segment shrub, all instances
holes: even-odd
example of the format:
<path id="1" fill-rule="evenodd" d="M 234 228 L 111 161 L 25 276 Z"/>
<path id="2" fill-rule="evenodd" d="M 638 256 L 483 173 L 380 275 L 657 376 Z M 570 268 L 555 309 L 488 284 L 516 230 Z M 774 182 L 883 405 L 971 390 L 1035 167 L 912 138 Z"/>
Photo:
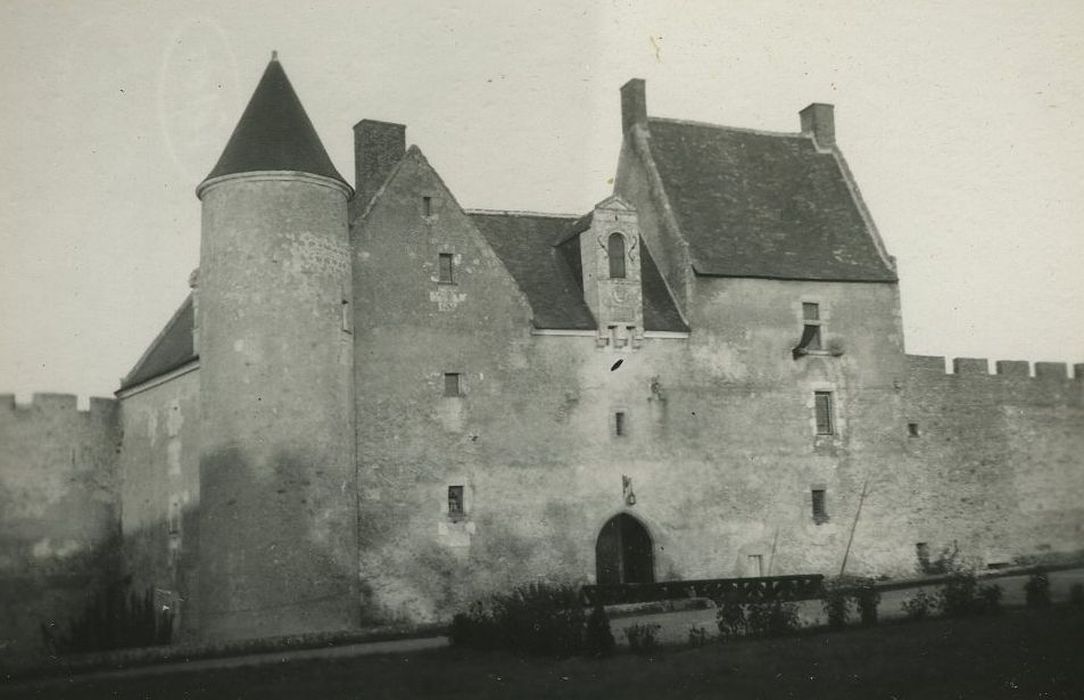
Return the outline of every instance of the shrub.
<path id="1" fill-rule="evenodd" d="M 823 607 L 828 620 L 829 627 L 837 630 L 845 627 L 852 605 L 852 599 L 845 588 L 828 584 L 823 602 Z"/>
<path id="2" fill-rule="evenodd" d="M 688 642 L 689 646 L 694 648 L 704 646 L 709 640 L 708 631 L 699 625 L 692 625 L 689 630 L 688 637 Z"/>
<path id="3" fill-rule="evenodd" d="M 977 581 L 973 572 L 959 572 L 951 577 L 938 593 L 938 606 L 942 614 L 949 617 L 959 617 L 969 615 L 976 612 Z"/>
<path id="4" fill-rule="evenodd" d="M 58 635 L 49 627 L 43 624 L 41 628 L 46 648 L 59 653 L 87 652 L 170 644 L 173 620 L 172 612 L 167 608 L 157 609 L 152 588 L 146 589 L 142 595 L 130 591 L 127 582 L 117 582 L 107 586 L 104 590 L 89 601 L 80 615 L 70 622 L 67 633 Z"/>
<path id="5" fill-rule="evenodd" d="M 741 636 L 748 632 L 748 622 L 745 608 L 742 604 L 732 601 L 723 601 L 719 607 L 716 618 L 721 640 L 725 640 Z"/>
<path id="6" fill-rule="evenodd" d="M 480 649 L 504 648 L 530 654 L 553 656 L 566 656 L 579 653 L 584 649 L 585 633 L 585 618 L 577 587 L 560 584 L 534 583 L 518 587 L 508 594 L 495 595 L 485 600 L 472 603 L 467 612 L 453 617 L 450 635 L 453 643 Z"/>
<path id="7" fill-rule="evenodd" d="M 635 653 L 642 654 L 648 654 L 657 647 L 657 636 L 658 632 L 661 627 L 657 624 L 635 624 L 625 629 L 625 634 L 631 650 Z"/>
<path id="8" fill-rule="evenodd" d="M 615 646 L 615 641 L 610 626 L 608 617 L 602 605 L 595 605 L 587 619 L 584 640 L 584 654 L 596 657 L 604 657 L 613 653 Z"/>
<path id="9" fill-rule="evenodd" d="M 997 583 L 979 586 L 976 599 L 976 612 L 983 614 L 991 614 L 1001 612 L 1001 601 L 1003 592 L 1001 588 Z"/>
<path id="10" fill-rule="evenodd" d="M 932 560 L 920 556 L 919 561 L 919 568 L 922 573 L 929 575 L 937 575 L 948 574 L 959 572 L 964 568 L 959 556 L 959 549 L 955 541 L 951 547 L 947 546 L 943 547 L 936 559 Z"/>
<path id="11" fill-rule="evenodd" d="M 903 611 L 909 620 L 920 620 L 928 617 L 935 606 L 936 602 L 934 598 L 924 591 L 920 590 L 902 604 Z"/>
<path id="12" fill-rule="evenodd" d="M 775 602 L 749 604 L 747 618 L 747 627 L 750 634 L 762 636 L 776 636 L 789 633 L 799 628 L 799 621 L 797 613 L 797 605 L 789 602 L 773 601 Z"/>
<path id="13" fill-rule="evenodd" d="M 881 599 L 880 593 L 873 586 L 871 581 L 867 584 L 858 589 L 856 596 L 858 609 L 860 613 L 862 624 L 868 626 L 876 625 L 878 621 L 878 606 Z"/>
<path id="14" fill-rule="evenodd" d="M 1024 587 L 1025 589 L 1026 603 L 1028 607 L 1045 607 L 1050 605 L 1051 601 L 1049 579 L 1045 571 L 1039 570 L 1032 574 L 1029 578 Z"/>

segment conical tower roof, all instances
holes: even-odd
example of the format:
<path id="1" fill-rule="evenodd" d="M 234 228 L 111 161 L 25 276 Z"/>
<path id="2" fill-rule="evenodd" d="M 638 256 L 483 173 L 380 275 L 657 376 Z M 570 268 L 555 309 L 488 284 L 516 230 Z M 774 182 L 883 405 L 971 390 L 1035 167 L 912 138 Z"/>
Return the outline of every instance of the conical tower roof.
<path id="1" fill-rule="evenodd" d="M 299 99 L 293 89 L 277 57 L 274 54 L 217 163 L 204 182 L 221 176 L 258 171 L 297 171 L 326 177 L 347 184 L 332 163 Z"/>

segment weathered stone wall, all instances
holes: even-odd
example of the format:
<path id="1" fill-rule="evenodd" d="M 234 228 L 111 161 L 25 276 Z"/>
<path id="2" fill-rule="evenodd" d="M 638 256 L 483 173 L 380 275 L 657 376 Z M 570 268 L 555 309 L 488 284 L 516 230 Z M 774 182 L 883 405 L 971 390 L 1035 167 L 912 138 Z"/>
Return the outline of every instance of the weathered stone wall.
<path id="1" fill-rule="evenodd" d="M 989 563 L 1000 563 L 1045 550 L 1084 550 L 1084 385 L 1079 364 L 1074 378 L 1068 378 L 1065 364 L 1035 363 L 1035 377 L 1029 376 L 1028 362 L 996 362 L 996 374 L 989 374 L 986 359 L 955 359 L 952 374 L 946 374 L 943 357 L 909 356 L 906 401 L 907 421 L 915 423 L 919 434 L 907 440 L 907 450 L 918 461 L 914 478 L 923 495 L 910 504 L 916 542 L 926 542 L 934 556 L 945 547 L 959 547 L 959 556 Z"/>
<path id="2" fill-rule="evenodd" d="M 80 613 L 95 588 L 114 572 L 118 517 L 116 461 L 120 440 L 115 400 L 91 398 L 88 411 L 78 410 L 75 395 L 35 394 L 30 404 L 17 406 L 12 395 L 0 395 L 0 601 L 0 656 L 28 654 L 42 648 L 43 636 L 40 627 L 43 623 L 62 635 L 67 632 L 69 620 Z"/>
<path id="3" fill-rule="evenodd" d="M 599 528 L 611 517 L 626 510 L 646 524 L 653 539 L 657 579 L 752 575 L 759 555 L 765 574 L 839 570 L 862 484 L 895 477 L 906 437 L 901 392 L 906 375 L 895 285 L 698 279 L 692 290 L 689 337 L 647 337 L 640 349 L 599 348 L 592 332 L 581 336 L 528 334 L 529 311 L 511 279 L 418 153 L 406 161 L 354 234 L 361 572 L 368 614 L 376 620 L 441 618 L 480 593 L 538 578 L 593 580 Z M 911 545 L 877 537 L 879 527 L 859 528 L 849 571 L 911 566 Z M 802 300 L 821 303 L 825 342 L 834 341 L 838 352 L 791 357 L 802 333 Z M 839 432 L 826 438 L 814 435 L 813 391 L 834 391 Z M 439 285 L 435 267 L 440 252 L 454 253 L 459 274 L 455 285 Z M 829 522 L 815 525 L 810 504 L 813 487 L 828 491 Z M 465 518 L 448 514 L 448 486 L 465 486 Z M 463 396 L 444 397 L 445 372 L 461 373 Z M 625 505 L 621 476 L 631 476 L 637 504 Z M 433 218 L 420 215 L 421 195 L 441 203 Z M 614 413 L 625 412 L 627 435 L 616 435 Z M 876 514 L 877 498 L 871 495 L 864 507 Z"/>
<path id="4" fill-rule="evenodd" d="M 160 603 L 172 606 L 176 639 L 192 634 L 195 617 L 190 607 L 195 601 L 197 568 L 200 434 L 198 370 L 194 369 L 161 384 L 123 393 L 120 403 L 120 419 L 125 441 L 119 460 L 123 568 L 132 578 L 132 590 L 140 592 L 153 588 Z"/>
<path id="5" fill-rule="evenodd" d="M 357 510 L 350 314 L 351 285 L 345 187 L 336 181 L 293 173 L 251 174 L 221 180 L 202 189 L 203 212 L 197 321 L 200 332 L 200 417 L 199 534 L 199 629 L 207 639 L 244 638 L 348 628 L 357 626 Z"/>

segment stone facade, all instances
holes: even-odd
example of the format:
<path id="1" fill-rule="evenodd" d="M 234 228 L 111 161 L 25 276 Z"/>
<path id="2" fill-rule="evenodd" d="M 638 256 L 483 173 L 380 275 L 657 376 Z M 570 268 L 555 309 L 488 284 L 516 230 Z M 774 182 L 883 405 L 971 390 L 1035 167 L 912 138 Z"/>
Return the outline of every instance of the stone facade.
<path id="1" fill-rule="evenodd" d="M 981 567 L 1043 552 L 1084 549 L 1084 367 L 1028 363 L 957 360 L 950 374 L 941 359 L 905 355 L 896 272 L 838 148 L 829 104 L 803 110 L 800 134 L 771 134 L 647 119 L 643 81 L 632 81 L 622 90 L 624 142 L 612 195 L 583 217 L 464 210 L 417 147 L 406 148 L 404 126 L 366 120 L 357 124 L 357 194 L 335 173 L 294 96 L 279 105 L 259 89 L 223 157 L 200 191 L 204 214 L 200 269 L 191 300 L 135 368 L 113 402 L 96 402 L 88 415 L 38 399 L 32 408 L 0 407 L 4 585 L 62 570 L 124 577 L 162 592 L 178 614 L 178 637 L 216 640 L 442 620 L 474 597 L 537 578 L 572 581 L 712 578 L 841 571 L 894 576 L 914 574 L 920 546 L 935 554 L 949 545 Z M 72 608 L 34 603 L 16 628 L 24 639 L 39 618 L 60 619 Z M 294 151 L 282 150 L 275 118 L 301 132 Z M 747 169 L 711 185 L 709 168 Z M 258 145 L 268 132 L 277 138 L 274 163 Z M 729 217 L 727 228 L 704 232 L 719 210 Z M 290 87 L 274 61 L 264 80 Z M 100 552 L 87 565 L 74 552 Z M 680 180 L 682 162 L 696 177 Z"/>

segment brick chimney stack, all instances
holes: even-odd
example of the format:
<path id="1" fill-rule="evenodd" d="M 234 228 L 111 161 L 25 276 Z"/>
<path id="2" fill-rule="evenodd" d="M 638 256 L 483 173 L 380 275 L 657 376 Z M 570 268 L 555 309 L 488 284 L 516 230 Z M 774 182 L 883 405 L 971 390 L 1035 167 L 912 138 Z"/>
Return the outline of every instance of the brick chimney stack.
<path id="1" fill-rule="evenodd" d="M 801 130 L 803 134 L 812 134 L 818 148 L 827 149 L 835 147 L 834 107 L 830 104 L 820 103 L 812 103 L 800 112 Z"/>
<path id="2" fill-rule="evenodd" d="M 644 79 L 633 78 L 623 85 L 621 89 L 622 130 L 625 134 L 632 126 L 638 124 L 646 126 L 647 122 L 645 83 Z"/>
<path id="3" fill-rule="evenodd" d="M 391 170 L 405 154 L 405 125 L 365 119 L 354 126 L 355 142 L 355 184 L 356 196 L 351 209 L 352 214 L 359 209 L 364 209 L 377 191 L 383 184 Z"/>

